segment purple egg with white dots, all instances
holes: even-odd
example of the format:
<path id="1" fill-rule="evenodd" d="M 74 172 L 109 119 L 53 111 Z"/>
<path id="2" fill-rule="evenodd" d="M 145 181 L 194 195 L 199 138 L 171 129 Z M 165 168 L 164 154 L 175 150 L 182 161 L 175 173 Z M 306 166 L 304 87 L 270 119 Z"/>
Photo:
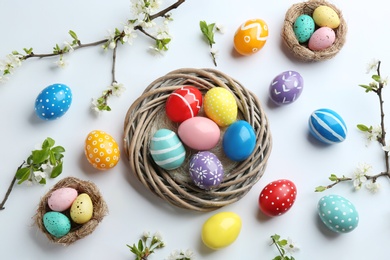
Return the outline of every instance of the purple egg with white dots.
<path id="1" fill-rule="evenodd" d="M 72 93 L 70 88 L 66 85 L 57 83 L 49 86 L 43 89 L 38 95 L 35 101 L 35 111 L 38 117 L 44 120 L 54 120 L 58 118 L 63 116 L 68 110 L 72 102 Z"/>
<path id="2" fill-rule="evenodd" d="M 192 156 L 190 160 L 189 170 L 191 179 L 196 186 L 202 189 L 206 190 L 210 190 L 219 186 L 222 181 L 224 176 L 224 172 L 222 164 L 215 154 L 208 151 L 200 151 Z"/>
<path id="3" fill-rule="evenodd" d="M 302 92 L 304 84 L 304 81 L 302 77 L 298 72 L 292 70 L 283 72 L 275 77 L 272 81 L 269 88 L 269 95 L 271 100 L 278 105 L 284 105 L 292 103 L 298 99 Z"/>

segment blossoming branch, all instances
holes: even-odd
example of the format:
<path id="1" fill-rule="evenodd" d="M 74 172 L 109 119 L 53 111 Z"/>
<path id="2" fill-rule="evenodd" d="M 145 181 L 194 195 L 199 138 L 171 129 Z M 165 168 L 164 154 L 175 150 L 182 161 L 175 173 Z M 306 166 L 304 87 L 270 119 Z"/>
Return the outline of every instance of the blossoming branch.
<path id="1" fill-rule="evenodd" d="M 59 57 L 56 63 L 59 67 L 64 68 L 67 64 L 64 56 L 79 49 L 94 46 L 101 46 L 105 51 L 112 50 L 112 67 L 111 71 L 112 77 L 111 84 L 102 93 L 100 97 L 92 100 L 92 109 L 98 112 L 103 111 L 110 111 L 111 109 L 108 104 L 108 99 L 112 96 L 120 96 L 125 89 L 122 83 L 118 83 L 115 74 L 116 57 L 118 44 L 123 44 L 127 43 L 131 45 L 137 36 L 137 32 L 140 32 L 154 41 L 154 45 L 150 47 L 150 51 L 161 53 L 168 50 L 168 45 L 171 40 L 168 28 L 168 22 L 172 20 L 170 11 L 179 7 L 186 0 L 178 0 L 173 4 L 164 9 L 159 11 L 161 4 L 161 0 L 131 0 L 132 13 L 135 17 L 126 21 L 121 30 L 117 28 L 104 39 L 89 43 L 83 43 L 74 31 L 70 29 L 69 34 L 72 40 L 70 42 L 66 41 L 61 47 L 59 44 L 54 45 L 52 52 L 40 54 L 34 52 L 33 48 L 23 48 L 23 52 L 14 51 L 6 56 L 5 60 L 0 60 L 0 82 L 5 82 L 15 69 L 21 66 L 24 61 L 33 58 L 38 58 Z M 154 21 L 158 18 L 162 18 L 162 23 L 158 24 Z"/>

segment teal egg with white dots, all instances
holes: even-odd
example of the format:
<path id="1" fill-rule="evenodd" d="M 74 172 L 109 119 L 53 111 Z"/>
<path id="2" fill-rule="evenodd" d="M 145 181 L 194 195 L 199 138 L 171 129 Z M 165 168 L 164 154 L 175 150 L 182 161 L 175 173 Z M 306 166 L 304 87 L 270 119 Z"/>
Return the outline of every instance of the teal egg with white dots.
<path id="1" fill-rule="evenodd" d="M 311 134 L 318 140 L 326 144 L 334 144 L 342 142 L 346 139 L 347 133 L 347 128 L 346 124 L 341 116 L 336 112 L 330 109 L 324 108 L 315 110 L 310 116 L 309 121 L 309 129 Z"/>
<path id="2" fill-rule="evenodd" d="M 44 120 L 54 120 L 58 118 L 63 116 L 68 110 L 72 102 L 72 92 L 70 88 L 66 85 L 57 83 L 58 84 L 53 84 L 43 89 L 38 95 L 35 101 L 35 112 L 38 117 Z"/>
<path id="3" fill-rule="evenodd" d="M 326 227 L 332 231 L 339 233 L 346 233 L 350 232 L 355 229 L 358 225 L 359 220 L 359 216 L 357 211 L 354 205 L 348 200 L 341 196 L 337 195 L 328 195 L 321 198 L 318 203 L 318 213 L 320 218 Z"/>
<path id="4" fill-rule="evenodd" d="M 49 211 L 44 214 L 43 218 L 43 222 L 44 226 L 48 233 L 52 235 L 57 238 L 60 238 L 68 234 L 71 228 L 71 224 L 70 220 L 67 216 L 62 213 L 54 211 Z"/>
<path id="5" fill-rule="evenodd" d="M 159 129 L 152 137 L 150 144 L 150 153 L 155 163 L 162 168 L 168 170 L 172 170 L 177 168 L 181 166 L 185 159 L 186 152 L 184 147 L 182 143 L 176 133 L 171 130 L 167 129 Z"/>

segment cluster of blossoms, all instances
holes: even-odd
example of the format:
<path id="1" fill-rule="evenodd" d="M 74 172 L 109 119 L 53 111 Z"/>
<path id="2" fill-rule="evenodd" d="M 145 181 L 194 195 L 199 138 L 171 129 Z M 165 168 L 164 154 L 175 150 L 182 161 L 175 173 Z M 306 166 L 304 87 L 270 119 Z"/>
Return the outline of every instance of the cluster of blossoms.
<path id="1" fill-rule="evenodd" d="M 5 59 L 6 60 L 0 60 L 0 83 L 2 83 L 8 80 L 8 75 L 12 74 L 14 70 L 18 67 L 20 67 L 22 63 L 23 55 L 18 54 L 20 53 L 13 52 L 12 54 L 8 54 Z"/>
<path id="2" fill-rule="evenodd" d="M 182 250 L 175 250 L 168 256 L 167 260 L 191 260 L 195 259 L 193 251 L 189 249 L 188 249 L 184 251 Z"/>

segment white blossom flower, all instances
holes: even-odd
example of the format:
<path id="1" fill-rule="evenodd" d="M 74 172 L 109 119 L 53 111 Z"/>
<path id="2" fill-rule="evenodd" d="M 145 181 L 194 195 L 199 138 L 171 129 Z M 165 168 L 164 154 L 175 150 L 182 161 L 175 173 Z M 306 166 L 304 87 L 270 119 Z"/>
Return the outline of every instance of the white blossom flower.
<path id="1" fill-rule="evenodd" d="M 156 233 L 155 231 L 155 235 L 154 233 L 153 238 L 158 240 L 161 241 L 162 241 L 162 237 L 161 233 L 157 231 Z"/>
<path id="2" fill-rule="evenodd" d="M 126 42 L 131 45 L 133 41 L 132 40 L 137 37 L 136 31 L 134 30 L 134 26 L 131 24 L 129 24 L 124 26 L 124 30 L 125 36 L 122 38 L 123 42 Z"/>
<path id="3" fill-rule="evenodd" d="M 50 175 L 53 169 L 53 166 L 50 164 L 42 164 L 41 169 L 42 167 L 43 172 L 47 174 L 48 175 Z"/>
<path id="4" fill-rule="evenodd" d="M 194 259 L 195 255 L 193 251 L 189 249 L 187 249 L 184 253 L 184 257 L 188 258 L 189 259 Z"/>
<path id="5" fill-rule="evenodd" d="M 91 110 L 95 112 L 95 113 L 99 115 L 101 114 L 101 110 L 99 108 L 99 104 L 97 99 L 93 98 L 92 97 L 91 106 Z"/>
<path id="6" fill-rule="evenodd" d="M 5 76 L 1 76 L 0 74 L 0 83 L 6 83 L 4 82 L 8 81 L 9 78 Z"/>
<path id="7" fill-rule="evenodd" d="M 123 85 L 123 84 L 115 82 L 113 82 L 112 85 L 109 86 L 109 89 L 111 89 L 113 94 L 114 95 L 118 97 L 121 96 L 126 89 Z"/>
<path id="8" fill-rule="evenodd" d="M 366 174 L 367 176 L 370 172 L 372 168 L 372 166 L 365 163 L 360 163 L 358 167 L 354 171 L 352 176 L 353 184 L 356 190 L 359 190 L 361 187 L 363 183 L 367 181 L 367 179 Z"/>
<path id="9" fill-rule="evenodd" d="M 109 44 L 108 47 L 111 49 L 115 49 L 116 45 L 116 42 L 112 40 Z"/>
<path id="10" fill-rule="evenodd" d="M 173 250 L 169 256 L 168 256 L 167 260 L 176 260 L 181 258 L 181 255 L 179 251 L 178 250 L 174 250 L 174 252 Z"/>
<path id="11" fill-rule="evenodd" d="M 381 79 L 380 79 L 384 87 L 385 86 L 388 84 L 388 77 L 382 78 L 381 76 Z"/>
<path id="12" fill-rule="evenodd" d="M 299 250 L 299 249 L 298 245 L 291 240 L 291 238 L 287 238 L 287 243 L 285 247 L 283 248 L 287 249 L 285 250 L 291 254 Z"/>
<path id="13" fill-rule="evenodd" d="M 370 131 L 366 131 L 364 132 L 368 141 L 377 141 L 380 136 L 381 138 L 382 132 L 382 130 L 380 125 L 376 126 L 371 128 L 373 129 Z"/>
<path id="14" fill-rule="evenodd" d="M 143 232 L 143 236 L 146 240 L 146 238 L 150 238 L 150 232 L 149 231 L 145 231 Z"/>
<path id="15" fill-rule="evenodd" d="M 373 59 L 369 62 L 371 63 L 368 63 L 366 71 L 367 75 L 368 74 L 371 72 L 376 70 L 377 68 L 377 64 L 378 66 L 379 60 L 377 59 Z"/>
<path id="16" fill-rule="evenodd" d="M 68 63 L 69 62 L 66 62 L 63 58 L 62 56 L 61 58 L 54 63 L 60 68 L 62 68 L 62 69 L 67 67 Z"/>
<path id="17" fill-rule="evenodd" d="M 221 33 L 222 34 L 224 34 L 226 31 L 225 26 L 221 24 L 217 23 L 215 26 L 216 30 L 217 31 Z"/>
<path id="18" fill-rule="evenodd" d="M 74 46 L 70 43 L 66 41 L 65 40 L 64 44 L 67 48 L 69 53 L 72 53 L 74 50 Z M 76 45 L 77 47 L 77 44 Z"/>
<path id="19" fill-rule="evenodd" d="M 368 190 L 372 193 L 377 193 L 379 190 L 381 186 L 380 183 L 371 181 L 372 182 L 370 182 L 365 185 Z"/>
<path id="20" fill-rule="evenodd" d="M 34 171 L 33 173 L 35 181 L 39 183 L 41 180 L 46 178 L 46 174 L 44 172 L 40 171 Z"/>

